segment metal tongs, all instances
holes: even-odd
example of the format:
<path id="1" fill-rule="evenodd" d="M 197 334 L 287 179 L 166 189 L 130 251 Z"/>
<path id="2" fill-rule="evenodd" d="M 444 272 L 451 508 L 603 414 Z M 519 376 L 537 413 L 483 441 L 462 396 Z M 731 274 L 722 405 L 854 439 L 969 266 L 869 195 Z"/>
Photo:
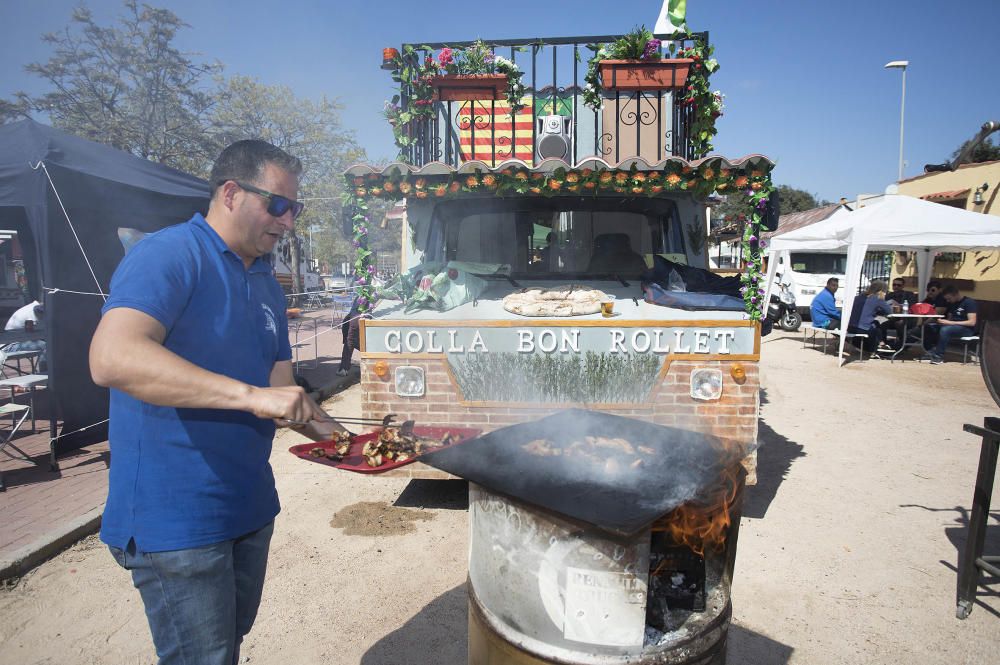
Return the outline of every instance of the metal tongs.
<path id="1" fill-rule="evenodd" d="M 341 424 L 364 425 L 377 425 L 381 424 L 383 428 L 395 426 L 393 422 L 396 418 L 396 414 L 388 414 L 383 419 L 367 418 L 339 417 L 333 416 L 329 418 Z M 409 436 L 412 435 L 413 428 L 415 424 L 415 420 L 405 420 L 399 426 L 400 434 Z M 302 421 L 286 419 L 280 419 L 292 425 L 303 426 L 307 425 L 310 421 Z"/>

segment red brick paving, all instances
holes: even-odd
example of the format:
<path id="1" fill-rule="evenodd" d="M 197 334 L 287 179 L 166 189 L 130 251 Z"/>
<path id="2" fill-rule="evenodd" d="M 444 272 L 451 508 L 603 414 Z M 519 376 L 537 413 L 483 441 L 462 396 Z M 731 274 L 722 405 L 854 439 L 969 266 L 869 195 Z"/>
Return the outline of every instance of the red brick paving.
<path id="1" fill-rule="evenodd" d="M 15 438 L 14 443 L 39 464 L 10 459 L 0 452 L 0 466 L 7 491 L 0 493 L 0 562 L 9 561 L 14 553 L 53 541 L 95 509 L 102 509 L 106 498 L 110 455 L 108 443 L 104 442 L 66 453 L 59 457 L 59 472 L 50 472 L 48 463 L 49 435 L 46 421 L 38 421 L 38 432 L 30 435 L 30 422 L 24 424 L 21 429 L 29 434 Z M 298 347 L 299 372 L 316 388 L 338 382 L 336 374 L 342 347 L 342 338 L 339 328 L 340 316 L 328 309 L 303 315 L 309 321 L 300 327 L 297 346 L 294 330 L 291 335 L 292 345 Z M 0 420 L 0 436 L 5 436 L 7 422 Z M 316 320 L 316 346 L 311 338 L 314 334 L 312 320 Z"/>

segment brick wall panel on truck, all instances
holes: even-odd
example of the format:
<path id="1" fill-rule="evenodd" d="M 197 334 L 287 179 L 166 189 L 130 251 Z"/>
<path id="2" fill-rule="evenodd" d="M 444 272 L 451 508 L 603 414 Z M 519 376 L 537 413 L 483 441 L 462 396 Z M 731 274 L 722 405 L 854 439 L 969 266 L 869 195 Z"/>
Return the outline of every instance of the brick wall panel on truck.
<path id="1" fill-rule="evenodd" d="M 725 360 L 687 361 L 672 361 L 663 379 L 652 389 L 649 403 L 601 406 L 603 411 L 659 424 L 713 435 L 750 450 L 754 450 L 758 433 L 759 374 L 756 362 L 740 362 L 746 372 L 746 381 L 739 386 L 729 373 L 734 362 Z M 505 426 L 538 419 L 563 409 L 567 406 L 526 406 L 518 404 L 463 404 L 457 386 L 449 377 L 446 359 L 411 359 L 403 357 L 386 361 L 389 367 L 388 380 L 380 379 L 373 371 L 375 361 L 367 358 L 362 361 L 363 412 L 366 417 L 380 418 L 389 413 L 396 413 L 398 421 L 413 419 L 421 426 L 435 427 L 468 426 L 490 431 Z M 723 395 L 718 401 L 700 401 L 689 396 L 692 369 L 717 368 L 723 371 Z M 396 367 L 405 365 L 423 367 L 426 379 L 426 395 L 415 398 L 400 397 L 395 394 L 391 379 Z M 749 484 L 755 483 L 755 454 L 746 462 Z"/>

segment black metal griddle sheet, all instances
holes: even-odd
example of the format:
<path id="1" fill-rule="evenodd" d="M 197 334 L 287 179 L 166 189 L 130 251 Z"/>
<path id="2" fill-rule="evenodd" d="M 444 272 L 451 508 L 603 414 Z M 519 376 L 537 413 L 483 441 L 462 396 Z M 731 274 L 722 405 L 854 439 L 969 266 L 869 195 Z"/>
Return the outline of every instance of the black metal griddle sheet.
<path id="1" fill-rule="evenodd" d="M 630 535 L 716 484 L 726 466 L 739 456 L 724 454 L 724 446 L 716 437 L 595 411 L 570 409 L 536 421 L 506 427 L 449 448 L 424 455 L 421 461 L 491 490 L 617 534 Z M 587 435 L 609 438 L 623 438 L 635 446 L 641 445 L 655 450 L 652 455 L 643 455 L 643 464 L 638 468 L 620 467 L 608 473 L 606 467 L 575 455 L 540 456 L 525 451 L 521 446 L 537 439 L 546 439 L 557 446 L 565 447 Z"/>

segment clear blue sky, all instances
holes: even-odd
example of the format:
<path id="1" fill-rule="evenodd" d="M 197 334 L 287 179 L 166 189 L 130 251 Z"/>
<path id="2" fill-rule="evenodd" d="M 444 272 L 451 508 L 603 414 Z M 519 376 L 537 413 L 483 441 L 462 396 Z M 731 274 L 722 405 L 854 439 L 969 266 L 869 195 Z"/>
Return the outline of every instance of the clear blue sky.
<path id="1" fill-rule="evenodd" d="M 842 0 L 688 0 L 688 23 L 693 30 L 708 30 L 721 66 L 711 85 L 726 94 L 727 113 L 720 120 L 715 152 L 730 157 L 762 152 L 777 161 L 776 182 L 802 188 L 829 200 L 882 191 L 897 175 L 901 78 L 899 70 L 883 70 L 884 63 L 902 58 L 908 61 L 905 127 L 905 176 L 919 175 L 925 163 L 943 161 L 986 120 L 1000 118 L 1000 0 Z M 372 158 L 394 156 L 391 131 L 380 114 L 383 101 L 393 94 L 390 76 L 379 68 L 382 47 L 408 42 L 620 34 L 641 23 L 653 26 L 661 0 L 616 2 L 589 0 L 475 2 L 446 0 L 416 1 L 244 0 L 154 0 L 151 4 L 169 7 L 192 27 L 178 35 L 179 46 L 224 63 L 228 74 L 250 75 L 267 84 L 288 84 L 300 97 L 336 97 L 344 104 L 343 120 Z M 48 51 L 39 35 L 64 27 L 77 0 L 4 0 L 0 5 L 0 96 L 8 97 L 16 90 L 41 91 L 41 81 L 23 72 L 25 63 L 47 59 Z M 118 1 L 94 0 L 88 3 L 103 24 L 122 12 Z"/>

